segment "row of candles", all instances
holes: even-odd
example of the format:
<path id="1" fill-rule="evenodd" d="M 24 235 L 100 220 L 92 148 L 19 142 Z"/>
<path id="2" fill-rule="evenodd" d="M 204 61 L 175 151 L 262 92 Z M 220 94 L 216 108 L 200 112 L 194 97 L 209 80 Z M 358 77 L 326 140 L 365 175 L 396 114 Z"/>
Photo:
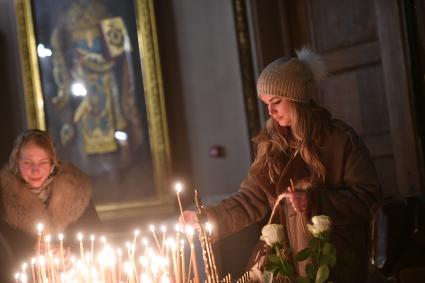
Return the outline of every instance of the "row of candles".
<path id="1" fill-rule="evenodd" d="M 37 224 L 37 233 L 36 254 L 29 264 L 23 263 L 20 271 L 15 274 L 16 283 L 67 283 L 71 282 L 86 283 L 147 283 L 151 282 L 166 283 L 170 282 L 179 283 L 200 283 L 199 265 L 195 251 L 195 230 L 192 226 L 184 224 L 183 211 L 180 196 L 182 189 L 181 183 L 176 183 L 175 187 L 182 223 L 175 224 L 173 235 L 168 237 L 166 226 L 161 226 L 158 234 L 155 225 L 149 225 L 148 237 L 142 237 L 140 231 L 136 229 L 133 234 L 132 240 L 127 242 L 124 249 L 113 247 L 104 236 L 97 238 L 94 234 L 87 237 L 82 233 L 78 233 L 76 238 L 79 248 L 79 256 L 71 255 L 64 246 L 64 234 L 57 235 L 57 240 L 50 235 L 44 233 L 44 228 L 42 223 Z M 197 231 L 202 251 L 203 264 L 206 283 L 231 282 L 229 275 L 219 281 L 214 253 L 211 242 L 212 226 L 209 222 L 203 222 Z M 198 212 L 199 219 L 203 219 L 202 204 L 196 190 L 195 193 L 195 202 Z M 236 282 L 244 283 L 249 281 L 245 275 Z M 149 245 L 151 240 L 154 245 Z M 189 249 L 184 248 L 188 245 Z"/>

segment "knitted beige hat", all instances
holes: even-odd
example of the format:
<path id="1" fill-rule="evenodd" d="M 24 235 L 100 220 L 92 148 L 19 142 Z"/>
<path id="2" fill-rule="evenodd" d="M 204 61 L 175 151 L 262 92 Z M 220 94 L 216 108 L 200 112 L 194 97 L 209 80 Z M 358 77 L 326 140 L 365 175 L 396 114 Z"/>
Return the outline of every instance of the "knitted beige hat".
<path id="1" fill-rule="evenodd" d="M 258 95 L 265 94 L 280 96 L 299 102 L 309 102 L 311 99 L 317 101 L 317 88 L 326 76 L 326 71 L 323 59 L 317 54 L 307 48 L 303 48 L 300 50 L 296 50 L 297 56 L 290 59 L 284 58 L 280 58 L 272 62 L 263 70 L 258 79 L 257 84 L 257 89 Z"/>

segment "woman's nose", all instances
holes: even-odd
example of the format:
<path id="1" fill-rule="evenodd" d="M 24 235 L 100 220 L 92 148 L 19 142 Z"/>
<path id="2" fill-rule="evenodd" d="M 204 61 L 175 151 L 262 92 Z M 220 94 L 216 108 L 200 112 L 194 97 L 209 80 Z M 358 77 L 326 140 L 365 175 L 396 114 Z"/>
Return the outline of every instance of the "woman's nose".
<path id="1" fill-rule="evenodd" d="M 37 164 L 33 164 L 31 167 L 31 171 L 34 172 L 39 171 L 39 165 Z"/>
<path id="2" fill-rule="evenodd" d="M 268 109 L 269 115 L 272 115 L 275 111 L 274 107 L 272 105 L 268 105 Z"/>

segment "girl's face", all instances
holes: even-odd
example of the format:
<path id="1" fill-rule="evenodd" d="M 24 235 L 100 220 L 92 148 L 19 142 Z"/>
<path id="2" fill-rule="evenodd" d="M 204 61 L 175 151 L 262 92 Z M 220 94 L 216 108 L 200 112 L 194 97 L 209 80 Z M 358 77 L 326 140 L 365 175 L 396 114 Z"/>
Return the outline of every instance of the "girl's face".
<path id="1" fill-rule="evenodd" d="M 29 143 L 20 148 L 19 163 L 19 170 L 22 177 L 30 186 L 32 188 L 38 188 L 45 182 L 48 177 L 50 173 L 52 168 L 52 164 L 51 159 L 47 151 L 33 143 Z"/>
<path id="2" fill-rule="evenodd" d="M 289 100 L 283 97 L 266 94 L 261 94 L 260 99 L 267 105 L 269 114 L 281 127 L 291 126 L 291 119 L 293 110 L 289 101 Z"/>

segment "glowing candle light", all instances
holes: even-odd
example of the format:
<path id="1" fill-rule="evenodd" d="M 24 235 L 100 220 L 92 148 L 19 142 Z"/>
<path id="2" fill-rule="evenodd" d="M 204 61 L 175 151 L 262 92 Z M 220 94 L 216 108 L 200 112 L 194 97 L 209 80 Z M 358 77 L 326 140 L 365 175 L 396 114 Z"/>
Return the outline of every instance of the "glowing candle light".
<path id="1" fill-rule="evenodd" d="M 79 242 L 80 250 L 81 262 L 84 263 L 84 254 L 83 239 L 83 235 L 82 233 L 78 233 L 77 236 L 77 238 Z"/>
<path id="2" fill-rule="evenodd" d="M 217 282 L 219 281 L 217 269 L 215 259 L 214 253 L 211 242 L 211 238 L 213 227 L 210 222 L 206 222 L 205 224 L 205 228 L 207 232 L 206 239 L 207 248 L 207 252 L 211 265 L 213 274 L 212 275 Z"/>
<path id="3" fill-rule="evenodd" d="M 90 251 L 90 265 L 93 266 L 94 251 L 94 247 L 95 235 L 92 234 L 90 237 L 91 244 Z"/>
<path id="4" fill-rule="evenodd" d="M 41 271 L 39 261 L 41 245 L 42 236 L 43 232 L 44 226 L 42 223 L 38 223 L 36 226 L 37 232 L 37 252 L 36 256 L 37 262 L 37 276 L 40 281 L 41 278 Z"/>
<path id="5" fill-rule="evenodd" d="M 65 270 L 65 266 L 64 255 L 63 242 L 64 236 L 61 232 L 60 234 L 59 232 L 58 237 L 60 244 L 60 253 L 62 269 L 63 273 Z"/>
<path id="6" fill-rule="evenodd" d="M 20 273 L 15 273 L 14 277 L 16 282 L 19 283 Z"/>
<path id="7" fill-rule="evenodd" d="M 183 216 L 183 210 L 181 201 L 180 196 L 180 192 L 182 191 L 183 187 L 182 183 L 178 182 L 176 183 L 175 184 L 175 189 L 176 193 L 181 216 L 180 218 L 184 226 L 186 225 Z"/>
<path id="8" fill-rule="evenodd" d="M 37 228 L 38 241 L 37 242 L 37 258 L 38 258 L 40 254 L 41 244 L 41 240 L 43 232 L 44 226 L 42 223 L 38 223 L 36 228 Z"/>
<path id="9" fill-rule="evenodd" d="M 21 266 L 22 272 L 20 277 L 21 283 L 26 283 L 27 281 L 27 279 L 26 270 L 28 266 L 27 263 L 23 262 Z"/>
<path id="10" fill-rule="evenodd" d="M 117 249 L 118 261 L 118 282 L 121 282 L 122 264 L 122 251 L 121 249 Z"/>

